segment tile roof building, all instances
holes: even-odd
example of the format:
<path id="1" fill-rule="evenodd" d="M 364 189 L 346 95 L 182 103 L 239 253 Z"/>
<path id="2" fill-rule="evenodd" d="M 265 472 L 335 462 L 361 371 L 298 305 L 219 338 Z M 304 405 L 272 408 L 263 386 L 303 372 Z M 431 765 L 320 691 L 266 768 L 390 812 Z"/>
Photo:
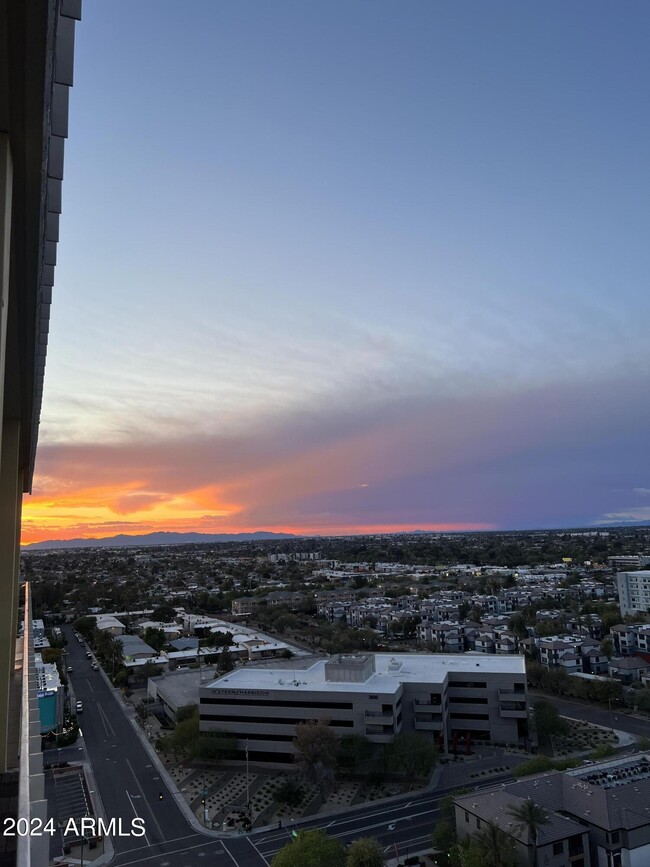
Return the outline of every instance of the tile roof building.
<path id="1" fill-rule="evenodd" d="M 520 866 L 534 863 L 557 867 L 568 865 L 575 867 L 641 867 L 650 863 L 650 756 L 638 754 L 564 772 L 554 771 L 488 790 L 465 795 L 455 800 L 457 829 L 461 838 L 477 832 L 483 822 L 494 821 L 513 838 Z M 510 811 L 523 803 L 525 799 L 531 799 L 549 814 L 550 823 L 539 828 L 534 861 L 533 843 L 527 830 L 518 826 Z"/>

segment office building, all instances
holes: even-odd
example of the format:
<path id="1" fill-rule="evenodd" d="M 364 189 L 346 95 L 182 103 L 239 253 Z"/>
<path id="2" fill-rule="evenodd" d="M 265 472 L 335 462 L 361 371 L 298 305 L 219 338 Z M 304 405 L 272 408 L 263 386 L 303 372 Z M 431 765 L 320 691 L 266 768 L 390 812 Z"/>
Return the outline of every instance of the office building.
<path id="1" fill-rule="evenodd" d="M 297 723 L 311 720 L 327 721 L 338 735 L 359 734 L 376 743 L 389 744 L 399 732 L 416 732 L 448 751 L 465 749 L 469 744 L 490 743 L 525 745 L 528 732 L 524 657 L 426 654 L 375 654 L 339 655 L 306 663 L 304 667 L 242 667 L 200 688 L 200 724 L 202 732 L 227 731 L 236 735 L 241 756 L 248 742 L 250 760 L 285 766 L 293 762 L 297 752 L 293 745 Z"/>

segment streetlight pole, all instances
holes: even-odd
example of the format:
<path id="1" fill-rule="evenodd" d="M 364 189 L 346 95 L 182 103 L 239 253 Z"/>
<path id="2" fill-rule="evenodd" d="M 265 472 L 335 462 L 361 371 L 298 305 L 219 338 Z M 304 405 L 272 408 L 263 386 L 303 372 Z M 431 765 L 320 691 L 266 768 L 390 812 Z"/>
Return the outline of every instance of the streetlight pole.
<path id="1" fill-rule="evenodd" d="M 247 738 L 246 743 L 245 753 L 246 761 L 246 804 L 248 808 L 250 804 L 250 792 L 249 769 L 249 741 Z"/>

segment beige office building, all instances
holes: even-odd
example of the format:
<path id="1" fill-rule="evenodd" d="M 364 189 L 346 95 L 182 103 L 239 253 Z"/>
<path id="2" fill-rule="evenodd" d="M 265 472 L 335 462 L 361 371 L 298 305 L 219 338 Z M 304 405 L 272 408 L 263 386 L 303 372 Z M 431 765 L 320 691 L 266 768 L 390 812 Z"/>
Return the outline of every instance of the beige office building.
<path id="1" fill-rule="evenodd" d="M 227 731 L 237 735 L 240 757 L 248 744 L 249 760 L 285 766 L 293 762 L 296 752 L 293 743 L 296 724 L 310 720 L 327 720 L 338 735 L 359 734 L 376 743 L 390 743 L 399 732 L 417 732 L 437 744 L 444 751 L 462 750 L 477 743 L 524 745 L 528 736 L 525 662 L 521 656 L 502 657 L 467 654 L 355 654 L 316 660 L 307 668 L 256 668 L 249 666 L 235 670 L 200 689 L 200 724 L 202 732 Z"/>

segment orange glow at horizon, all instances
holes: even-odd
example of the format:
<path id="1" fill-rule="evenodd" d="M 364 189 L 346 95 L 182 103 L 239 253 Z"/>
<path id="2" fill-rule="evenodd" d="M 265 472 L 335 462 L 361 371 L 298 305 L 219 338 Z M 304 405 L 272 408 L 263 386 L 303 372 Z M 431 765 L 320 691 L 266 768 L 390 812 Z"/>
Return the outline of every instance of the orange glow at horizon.
<path id="1" fill-rule="evenodd" d="M 61 541 L 69 539 L 99 539 L 120 534 L 135 536 L 153 532 L 204 533 L 250 533 L 260 530 L 304 536 L 345 536 L 408 532 L 414 530 L 449 533 L 476 530 L 488 530 L 497 529 L 492 524 L 460 523 L 430 524 L 420 522 L 408 524 L 351 524 L 343 526 L 324 523 L 294 525 L 278 524 L 273 519 L 253 525 L 237 521 L 237 516 L 243 509 L 238 506 L 223 506 L 219 509 L 203 494 L 186 494 L 167 498 L 148 507 L 129 512 L 114 511 L 115 500 L 128 496 L 121 486 L 118 490 L 103 488 L 93 488 L 56 498 L 49 496 L 24 498 L 21 544 L 26 545 L 46 541 Z"/>
<path id="2" fill-rule="evenodd" d="M 235 515 L 241 510 L 241 506 L 221 502 L 217 492 L 206 488 L 174 494 L 147 491 L 139 481 L 119 486 L 104 485 L 73 490 L 53 491 L 24 498 L 23 507 L 21 544 L 50 540 L 64 540 L 74 538 L 99 538 L 124 533 L 137 535 L 158 530 L 211 532 L 213 526 L 221 527 L 223 520 Z"/>
<path id="3" fill-rule="evenodd" d="M 119 534 L 138 535 L 159 531 L 235 534 L 263 530 L 307 536 L 386 534 L 419 530 L 435 532 L 452 532 L 495 529 L 494 525 L 474 523 L 421 523 L 342 524 L 317 520 L 312 523 L 290 524 L 269 520 L 254 524 L 246 522 L 245 509 L 240 505 L 226 504 L 211 487 L 178 494 L 165 494 L 143 490 L 140 482 L 134 482 L 127 485 L 112 486 L 107 485 L 29 496 L 24 499 L 21 544 L 26 545 L 42 541 L 82 538 L 103 538 Z"/>

